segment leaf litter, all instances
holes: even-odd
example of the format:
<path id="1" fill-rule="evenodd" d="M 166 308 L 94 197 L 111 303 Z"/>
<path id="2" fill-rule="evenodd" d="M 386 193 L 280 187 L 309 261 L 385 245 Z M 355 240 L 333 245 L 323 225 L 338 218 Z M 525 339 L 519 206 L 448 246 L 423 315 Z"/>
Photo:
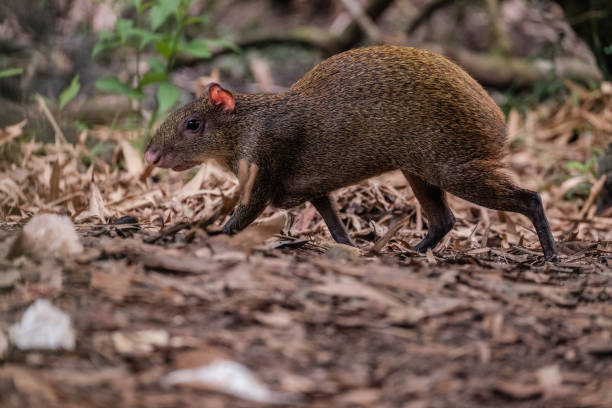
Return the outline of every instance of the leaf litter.
<path id="1" fill-rule="evenodd" d="M 587 163 L 595 149 L 606 149 L 612 133 L 612 88 L 608 83 L 596 92 L 569 83 L 576 97 L 559 106 L 546 105 L 524 115 L 512 110 L 507 121 L 511 150 L 508 160 L 521 185 L 541 192 L 560 256 L 552 262 L 543 261 L 536 234 L 527 219 L 516 214 L 490 211 L 451 196 L 449 200 L 458 222 L 436 250 L 418 255 L 409 249 L 427 233 L 427 221 L 401 173 L 390 173 L 338 191 L 334 196 L 359 250 L 333 243 L 321 218 L 309 203 L 288 211 L 268 209 L 257 223 L 231 238 L 217 234 L 236 202 L 237 180 L 208 162 L 190 175 L 146 167 L 133 143 L 137 134 L 98 128 L 88 136 L 108 145 L 107 154 L 91 154 L 84 135 L 75 143 L 18 142 L 24 123 L 0 130 L 0 147 L 13 149 L 11 159 L 0 164 L 0 406 L 46 406 L 248 407 L 272 405 L 321 407 L 512 406 L 612 406 L 612 210 L 597 214 L 594 203 L 603 183 L 592 171 L 576 171 L 568 162 Z M 22 350 L 14 328 L 42 298 L 68 318 L 75 350 L 46 350 L 39 346 Z M 33 232 L 24 227 L 36 214 L 50 220 Z M 53 216 L 69 217 L 73 224 L 53 232 Z M 56 253 L 63 239 L 72 241 L 77 250 Z"/>

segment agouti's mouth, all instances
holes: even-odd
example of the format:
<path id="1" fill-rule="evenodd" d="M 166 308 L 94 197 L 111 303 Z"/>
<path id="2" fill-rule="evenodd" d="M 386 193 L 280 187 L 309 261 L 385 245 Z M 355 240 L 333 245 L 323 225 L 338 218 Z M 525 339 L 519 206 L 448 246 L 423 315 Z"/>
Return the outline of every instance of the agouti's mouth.
<path id="1" fill-rule="evenodd" d="M 169 168 L 175 171 L 183 171 L 188 169 L 200 163 L 196 161 L 184 161 L 177 164 L 176 158 L 171 154 L 164 154 L 161 148 L 152 144 L 151 146 L 148 146 L 145 152 L 145 158 L 147 162 L 151 165 L 156 166 L 162 168 Z"/>
<path id="2" fill-rule="evenodd" d="M 172 166 L 172 170 L 177 171 L 183 171 L 193 167 L 199 163 L 196 162 L 186 162 L 173 167 Z"/>

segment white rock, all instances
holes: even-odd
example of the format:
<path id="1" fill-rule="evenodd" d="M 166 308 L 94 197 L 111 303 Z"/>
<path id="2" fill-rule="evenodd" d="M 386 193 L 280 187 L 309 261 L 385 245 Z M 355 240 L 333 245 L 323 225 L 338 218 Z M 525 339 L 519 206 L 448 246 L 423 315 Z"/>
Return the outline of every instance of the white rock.
<path id="1" fill-rule="evenodd" d="M 25 226 L 13 243 L 9 252 L 9 257 L 15 257 L 25 254 L 30 255 L 35 258 L 43 260 L 50 256 L 55 257 L 72 256 L 83 252 L 83 245 L 69 217 L 52 214 L 38 214 L 33 217 Z"/>
<path id="2" fill-rule="evenodd" d="M 563 379 L 562 374 L 560 370 L 559 365 L 548 365 L 550 366 L 545 366 L 537 370 L 536 374 L 538 381 L 540 385 L 547 389 L 553 389 L 561 386 Z"/>
<path id="3" fill-rule="evenodd" d="M 207 365 L 192 369 L 182 369 L 170 372 L 166 376 L 163 381 L 167 384 L 196 383 L 201 383 L 207 386 L 226 393 L 248 400 L 267 403 L 279 403 L 288 402 L 287 396 L 283 394 L 274 392 L 258 381 L 250 370 L 242 364 L 229 360 L 218 359 Z"/>
<path id="4" fill-rule="evenodd" d="M 29 306 L 22 317 L 21 321 L 15 324 L 10 328 L 9 335 L 10 341 L 21 350 L 34 349 L 60 349 L 73 350 L 75 346 L 75 335 L 72 328 L 70 316 L 54 306 L 47 299 L 39 299 Z"/>

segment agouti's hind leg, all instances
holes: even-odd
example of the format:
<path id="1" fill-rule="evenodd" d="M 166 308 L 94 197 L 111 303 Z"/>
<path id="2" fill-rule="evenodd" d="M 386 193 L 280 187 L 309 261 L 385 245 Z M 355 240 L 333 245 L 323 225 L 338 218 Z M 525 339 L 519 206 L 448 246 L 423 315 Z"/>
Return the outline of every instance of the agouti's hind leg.
<path id="1" fill-rule="evenodd" d="M 404 171 L 403 173 L 409 182 L 415 195 L 424 211 L 429 223 L 428 227 L 428 231 L 424 239 L 412 249 L 418 252 L 424 252 L 430 248 L 434 248 L 440 241 L 453 227 L 455 220 L 453 214 L 446 203 L 443 190 L 430 184 L 418 177 L 410 173 Z"/>
<path id="2" fill-rule="evenodd" d="M 550 259 L 555 255 L 555 243 L 543 207 L 540 196 L 537 192 L 520 188 L 513 184 L 506 175 L 497 169 L 481 168 L 473 165 L 468 168 L 457 168 L 454 177 L 444 179 L 442 185 L 445 190 L 457 196 L 482 206 L 497 210 L 515 212 L 527 216 L 533 224 L 539 239 L 545 258 Z"/>
<path id="3" fill-rule="evenodd" d="M 336 208 L 328 196 L 322 196 L 316 199 L 310 201 L 320 214 L 325 222 L 333 239 L 338 243 L 355 246 L 354 242 L 352 241 L 340 219 L 339 218 Z"/>

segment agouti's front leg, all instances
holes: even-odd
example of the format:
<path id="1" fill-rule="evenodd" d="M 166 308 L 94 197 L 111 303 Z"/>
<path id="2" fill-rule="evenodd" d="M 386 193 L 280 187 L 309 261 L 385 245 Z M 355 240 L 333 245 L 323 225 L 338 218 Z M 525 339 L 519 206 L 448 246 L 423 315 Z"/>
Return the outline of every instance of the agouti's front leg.
<path id="1" fill-rule="evenodd" d="M 249 163 L 245 158 L 239 161 L 238 177 L 239 183 L 239 201 L 232 215 L 222 229 L 224 233 L 231 235 L 245 228 L 257 218 L 263 211 L 266 207 L 270 199 L 271 189 L 270 183 L 264 183 L 263 173 L 255 163 Z"/>

